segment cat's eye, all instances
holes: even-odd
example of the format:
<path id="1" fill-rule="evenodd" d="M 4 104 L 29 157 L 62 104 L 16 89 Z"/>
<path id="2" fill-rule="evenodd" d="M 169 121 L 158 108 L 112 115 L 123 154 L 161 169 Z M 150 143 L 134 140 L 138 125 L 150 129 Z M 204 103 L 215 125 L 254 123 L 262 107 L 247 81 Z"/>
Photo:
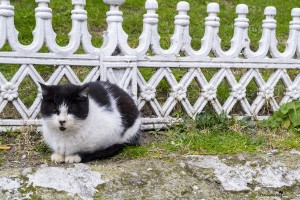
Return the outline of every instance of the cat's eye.
<path id="1" fill-rule="evenodd" d="M 51 110 L 53 113 L 58 114 L 59 112 L 57 107 L 52 107 Z"/>
<path id="2" fill-rule="evenodd" d="M 69 106 L 68 110 L 70 113 L 75 112 L 77 108 L 77 105 L 74 103 L 73 103 Z"/>

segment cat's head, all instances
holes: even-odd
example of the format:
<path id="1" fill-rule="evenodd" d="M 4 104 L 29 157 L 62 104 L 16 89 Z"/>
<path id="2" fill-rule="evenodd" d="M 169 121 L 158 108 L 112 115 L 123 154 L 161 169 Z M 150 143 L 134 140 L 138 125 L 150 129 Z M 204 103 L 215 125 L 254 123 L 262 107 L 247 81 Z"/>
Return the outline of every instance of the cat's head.
<path id="1" fill-rule="evenodd" d="M 80 122 L 86 118 L 88 114 L 89 103 L 88 100 L 88 85 L 79 86 L 71 84 L 61 85 L 45 85 L 40 83 L 42 91 L 43 98 L 41 106 L 41 114 L 44 121 L 50 126 L 55 129 L 62 131 L 68 130 L 72 130 L 80 128 Z"/>

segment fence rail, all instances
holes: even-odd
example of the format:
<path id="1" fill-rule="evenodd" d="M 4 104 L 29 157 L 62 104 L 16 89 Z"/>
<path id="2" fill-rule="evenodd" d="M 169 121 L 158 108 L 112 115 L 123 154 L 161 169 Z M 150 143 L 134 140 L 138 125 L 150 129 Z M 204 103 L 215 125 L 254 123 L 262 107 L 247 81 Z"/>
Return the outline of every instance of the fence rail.
<path id="1" fill-rule="evenodd" d="M 33 32 L 33 42 L 28 45 L 21 44 L 18 39 L 18 33 L 14 24 L 14 9 L 9 0 L 0 0 L 0 50 L 8 43 L 12 51 L 0 51 L 0 64 L 13 64 L 19 66 L 17 71 L 10 80 L 6 79 L 0 70 L 0 128 L 15 127 L 26 125 L 40 125 L 39 114 L 39 108 L 41 101 L 41 91 L 37 82 L 48 84 L 59 84 L 64 77 L 70 82 L 80 84 L 99 79 L 115 83 L 128 91 L 136 101 L 139 108 L 143 113 L 143 129 L 160 128 L 178 118 L 177 111 L 181 110 L 193 118 L 207 106 L 219 113 L 223 110 L 230 114 L 234 111 L 241 116 L 252 116 L 260 119 L 268 116 L 268 112 L 261 112 L 266 106 L 272 110 L 278 109 L 281 104 L 300 98 L 300 75 L 296 73 L 295 78 L 291 78 L 289 70 L 300 69 L 300 8 L 291 9 L 292 20 L 289 24 L 289 37 L 284 51 L 280 52 L 277 47 L 276 30 L 276 8 L 267 6 L 264 11 L 265 17 L 262 26 L 262 34 L 257 51 L 251 50 L 248 34 L 249 21 L 247 17 L 248 7 L 244 4 L 237 5 L 236 10 L 237 17 L 234 21 L 234 34 L 231 41 L 231 47 L 227 50 L 222 49 L 219 34 L 220 20 L 218 16 L 220 6 L 216 3 L 209 3 L 207 7 L 207 16 L 205 20 L 205 32 L 201 42 L 201 48 L 196 50 L 192 48 L 189 30 L 190 19 L 188 15 L 189 3 L 181 1 L 177 5 L 178 13 L 175 17 L 175 29 L 169 49 L 163 49 L 160 45 L 160 37 L 158 31 L 158 16 L 156 12 L 159 4 L 154 0 L 147 0 L 145 4 L 146 12 L 143 17 L 143 29 L 137 48 L 131 48 L 127 41 L 128 37 L 122 27 L 123 17 L 119 8 L 126 0 L 103 0 L 111 9 L 106 13 L 107 29 L 104 33 L 104 44 L 99 48 L 93 46 L 87 23 L 87 12 L 84 8 L 86 0 L 71 0 L 74 7 L 72 11 L 72 29 L 69 35 L 69 43 L 65 46 L 59 46 L 56 42 L 56 35 L 52 26 L 52 11 L 49 7 L 50 0 L 36 0 L 38 6 L 35 10 L 36 26 Z M 37 90 L 36 98 L 31 105 L 25 105 L 20 95 L 19 87 L 26 77 L 33 81 L 33 90 Z M 56 68 L 47 80 L 36 70 L 36 65 L 52 66 Z M 74 71 L 78 66 L 89 67 L 87 74 L 81 81 Z M 220 102 L 218 91 L 225 82 L 230 90 L 224 100 Z M 284 89 L 280 100 L 273 94 L 280 81 Z M 16 108 L 16 115 L 6 115 L 7 111 L 6 107 Z M 262 74 L 262 70 L 271 70 L 267 81 Z M 39 53 L 44 44 L 48 49 L 50 53 Z M 208 79 L 205 70 L 216 69 Z M 248 90 L 251 84 L 256 86 L 256 91 Z M 81 54 L 75 54 L 80 47 L 85 51 Z M 165 88 L 162 93 L 159 88 Z M 238 103 L 240 107 L 234 108 Z M 248 100 L 251 95 L 253 100 Z M 181 73 L 179 79 L 177 73 Z"/>

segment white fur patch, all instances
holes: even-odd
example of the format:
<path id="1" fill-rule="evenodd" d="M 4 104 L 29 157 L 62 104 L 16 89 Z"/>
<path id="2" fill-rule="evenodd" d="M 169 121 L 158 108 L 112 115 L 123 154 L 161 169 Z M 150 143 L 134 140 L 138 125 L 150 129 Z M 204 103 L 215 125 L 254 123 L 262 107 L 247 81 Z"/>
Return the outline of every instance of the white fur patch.
<path id="1" fill-rule="evenodd" d="M 75 127 L 76 121 L 75 117 L 71 114 L 68 114 L 68 108 L 65 103 L 59 106 L 59 112 L 58 116 L 57 114 L 52 115 L 51 118 L 43 118 L 44 124 L 43 122 L 43 126 L 46 125 L 54 131 L 57 132 L 61 132 L 59 129 L 59 127 L 63 127 L 67 129 L 74 129 Z M 62 125 L 61 126 L 60 121 L 64 121 L 64 124 Z"/>
<path id="2" fill-rule="evenodd" d="M 72 155 L 70 155 L 65 157 L 65 163 L 79 163 L 81 160 L 81 158 L 76 154 Z"/>
<path id="3" fill-rule="evenodd" d="M 65 160 L 64 156 L 63 156 L 59 154 L 53 153 L 51 156 L 51 161 L 57 163 L 63 163 Z"/>

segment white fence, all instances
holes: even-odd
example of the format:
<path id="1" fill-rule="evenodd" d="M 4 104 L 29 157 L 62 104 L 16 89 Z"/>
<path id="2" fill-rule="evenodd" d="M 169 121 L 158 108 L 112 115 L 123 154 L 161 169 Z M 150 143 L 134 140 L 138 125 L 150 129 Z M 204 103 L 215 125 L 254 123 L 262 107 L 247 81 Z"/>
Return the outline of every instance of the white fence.
<path id="1" fill-rule="evenodd" d="M 99 79 L 116 83 L 128 91 L 137 102 L 139 109 L 143 111 L 143 128 L 160 128 L 174 119 L 173 111 L 181 107 L 189 116 L 193 117 L 208 105 L 218 113 L 223 110 L 230 114 L 236 104 L 240 104 L 238 112 L 241 116 L 253 116 L 257 118 L 266 117 L 266 113 L 261 113 L 262 108 L 267 104 L 272 110 L 277 110 L 280 104 L 300 98 L 300 77 L 299 73 L 293 81 L 287 70 L 300 68 L 300 8 L 294 8 L 291 13 L 292 17 L 289 36 L 284 52 L 280 52 L 277 47 L 276 32 L 276 9 L 272 7 L 266 7 L 264 12 L 265 16 L 262 27 L 263 31 L 258 50 L 253 52 L 250 48 L 250 40 L 248 36 L 249 19 L 247 19 L 248 9 L 247 5 L 241 4 L 236 7 L 237 18 L 234 23 L 234 33 L 231 43 L 231 47 L 225 52 L 221 47 L 221 40 L 218 35 L 220 23 L 218 15 L 220 6 L 216 3 L 208 3 L 207 10 L 208 15 L 205 19 L 205 34 L 201 41 L 202 45 L 199 50 L 194 50 L 191 46 L 191 38 L 189 34 L 189 17 L 187 13 L 190 9 L 188 2 L 179 2 L 177 6 L 178 13 L 175 17 L 175 30 L 171 40 L 171 46 L 167 49 L 163 49 L 160 45 L 160 37 L 158 33 L 158 16 L 156 12 L 159 4 L 154 0 L 147 0 L 145 5 L 146 11 L 143 22 L 143 31 L 140 37 L 138 47 L 134 49 L 129 46 L 127 41 L 128 37 L 122 27 L 123 16 L 119 8 L 126 0 L 104 0 L 110 7 L 106 20 L 108 24 L 107 30 L 104 34 L 104 41 L 102 47 L 97 48 L 92 45 L 87 23 L 87 13 L 84 9 L 85 0 L 71 0 L 74 7 L 72 11 L 72 29 L 69 35 L 69 44 L 63 47 L 59 46 L 56 42 L 56 35 L 52 27 L 52 10 L 48 6 L 50 0 L 36 0 L 38 6 L 35 10 L 36 26 L 33 32 L 33 42 L 29 45 L 22 45 L 18 40 L 18 32 L 14 25 L 14 9 L 9 0 L 0 0 L 0 49 L 8 42 L 12 52 L 0 52 L 0 64 L 19 64 L 19 69 L 10 80 L 6 80 L 0 70 L 0 114 L 10 104 L 15 107 L 20 117 L 15 119 L 2 117 L 0 124 L 1 128 L 40 124 L 38 117 L 41 98 L 38 82 L 49 84 L 58 84 L 63 77 L 67 77 L 70 82 L 78 84 Z M 29 77 L 39 91 L 34 102 L 27 108 L 19 96 L 18 88 L 25 77 Z M 44 80 L 35 67 L 36 65 L 53 66 L 57 67 L 48 80 Z M 225 79 L 231 90 L 222 105 L 218 99 L 217 91 Z M 90 67 L 90 71 L 82 82 L 73 71 L 74 66 Z M 157 86 L 164 80 L 169 89 L 163 103 L 158 98 Z M 274 96 L 274 89 L 280 80 L 284 84 L 283 98 L 278 102 Z M 253 94 L 255 98 L 249 103 L 247 88 L 251 81 L 255 82 L 258 91 Z M 196 98 L 191 104 L 191 94 L 187 93 L 191 84 L 200 88 Z M 146 79 L 140 71 L 145 68 L 155 69 L 152 75 Z M 269 78 L 265 80 L 261 73 L 260 69 L 273 69 Z M 206 78 L 203 72 L 208 69 L 216 69 L 211 79 Z M 175 78 L 174 68 L 185 72 L 180 79 Z M 235 69 L 244 69 L 241 78 L 237 81 Z M 44 44 L 49 48 L 49 53 L 38 53 Z M 81 44 L 85 54 L 75 54 Z"/>

